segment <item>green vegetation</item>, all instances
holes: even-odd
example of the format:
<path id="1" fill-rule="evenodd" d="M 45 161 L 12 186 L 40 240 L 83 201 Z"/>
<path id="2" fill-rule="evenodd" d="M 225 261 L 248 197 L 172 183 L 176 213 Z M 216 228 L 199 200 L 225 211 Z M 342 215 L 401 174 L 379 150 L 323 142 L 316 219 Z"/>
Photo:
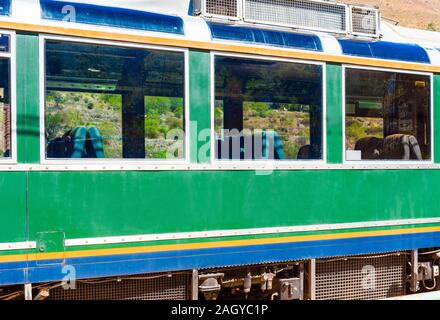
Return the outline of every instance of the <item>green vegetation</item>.
<path id="1" fill-rule="evenodd" d="M 436 25 L 432 22 L 430 22 L 427 27 L 426 30 L 431 31 L 437 31 Z"/>
<path id="2" fill-rule="evenodd" d="M 103 136 L 105 153 L 108 158 L 122 158 L 122 120 L 121 97 L 116 95 L 106 94 L 83 93 L 48 91 L 46 101 L 46 133 L 48 141 L 64 135 L 75 128 L 81 126 L 90 127 L 94 126 L 98 128 Z"/>
<path id="3" fill-rule="evenodd" d="M 286 159 L 297 159 L 298 153 L 300 148 L 310 143 L 310 116 L 308 111 L 309 107 L 290 104 L 247 103 L 244 103 L 244 129 L 248 129 L 253 132 L 256 130 L 274 130 L 281 138 Z M 307 110 L 307 112 L 301 111 L 302 110 Z"/>
<path id="4" fill-rule="evenodd" d="M 184 130 L 184 117 L 183 98 L 153 97 L 146 97 L 145 102 L 146 114 L 145 123 L 146 145 L 146 157 L 153 159 L 166 159 L 168 154 L 172 154 L 175 158 L 180 156 L 173 149 L 180 149 L 183 153 L 183 141 L 184 137 L 181 135 Z"/>
<path id="5" fill-rule="evenodd" d="M 354 150 L 355 148 L 356 142 L 363 138 L 369 137 L 384 138 L 383 118 L 354 117 L 348 116 L 346 119 L 346 150 Z"/>
<path id="6" fill-rule="evenodd" d="M 309 114 L 310 106 L 294 104 L 275 104 L 259 102 L 244 102 L 243 107 L 243 118 L 244 130 L 254 132 L 257 130 L 274 130 L 281 138 L 286 159 L 297 159 L 298 153 L 300 148 L 310 143 L 310 116 Z M 223 105 L 221 101 L 217 101 L 214 112 L 215 120 L 215 131 L 219 134 L 223 126 Z"/>
<path id="7" fill-rule="evenodd" d="M 6 136 L 5 127 L 5 120 L 4 109 L 2 108 L 0 108 L 0 157 L 4 157 L 3 156 L 5 152 L 5 134 Z"/>
<path id="8" fill-rule="evenodd" d="M 47 139 L 51 140 L 62 136 L 69 131 L 79 126 L 91 127 L 96 126 L 100 131 L 104 141 L 104 150 L 107 158 L 122 158 L 122 100 L 120 95 L 108 94 L 48 91 L 46 101 L 46 131 Z M 183 148 L 183 139 L 175 139 L 172 134 L 175 129 L 184 130 L 184 119 L 183 98 L 155 97 L 145 97 L 145 104 L 146 111 L 145 120 L 145 132 L 146 158 L 159 159 L 166 158 L 168 153 L 179 147 Z"/>

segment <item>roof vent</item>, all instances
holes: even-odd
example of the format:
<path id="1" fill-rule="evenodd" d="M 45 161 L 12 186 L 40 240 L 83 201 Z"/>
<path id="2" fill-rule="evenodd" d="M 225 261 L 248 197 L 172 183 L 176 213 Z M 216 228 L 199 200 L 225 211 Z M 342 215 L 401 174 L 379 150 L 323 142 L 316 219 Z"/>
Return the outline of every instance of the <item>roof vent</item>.
<path id="1" fill-rule="evenodd" d="M 378 9 L 369 7 L 357 6 L 351 6 L 351 32 L 353 35 L 366 36 L 379 37 L 380 21 L 380 13 Z"/>
<path id="2" fill-rule="evenodd" d="M 194 0 L 195 13 L 209 19 L 229 21 L 234 20 L 250 24 L 256 24 L 326 32 L 344 35 L 350 35 L 366 37 L 379 37 L 379 26 L 380 17 L 379 10 L 375 8 L 366 6 L 355 6 L 339 3 L 335 1 L 315 0 Z"/>
<path id="3" fill-rule="evenodd" d="M 332 2 L 301 0 L 244 0 L 244 20 L 249 22 L 307 29 L 329 31 L 339 33 L 346 33 L 347 28 L 346 13 L 346 6 Z"/>
<path id="4" fill-rule="evenodd" d="M 242 15 L 241 8 L 242 10 L 242 0 L 195 0 L 194 3 L 195 14 L 201 14 L 205 17 L 210 18 L 215 18 L 237 20 L 241 19 Z"/>

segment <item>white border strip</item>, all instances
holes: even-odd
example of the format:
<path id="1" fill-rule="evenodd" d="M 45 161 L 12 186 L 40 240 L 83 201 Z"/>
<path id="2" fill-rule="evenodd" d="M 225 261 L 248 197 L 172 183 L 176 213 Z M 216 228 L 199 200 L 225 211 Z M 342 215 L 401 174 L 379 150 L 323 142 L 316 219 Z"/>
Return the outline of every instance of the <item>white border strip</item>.
<path id="1" fill-rule="evenodd" d="M 31 249 L 35 249 L 37 244 L 35 243 L 37 242 L 16 242 L 14 243 L 0 243 L 0 251 L 20 250 Z"/>
<path id="2" fill-rule="evenodd" d="M 198 232 L 140 235 L 112 237 L 90 238 L 75 239 L 65 240 L 65 246 L 68 247 L 110 244 L 145 242 L 172 240 L 199 239 L 207 238 L 228 237 L 255 235 L 282 234 L 300 232 L 325 231 L 332 230 L 355 229 L 377 227 L 398 226 L 422 224 L 440 223 L 440 218 L 430 218 L 426 219 L 417 219 L 386 221 L 368 222 L 320 225 L 305 226 L 250 229 Z"/>
<path id="3" fill-rule="evenodd" d="M 365 164 L 356 162 L 343 164 L 309 164 L 305 163 L 301 164 L 272 163 L 264 163 L 260 162 L 255 164 L 235 162 L 231 163 L 227 162 L 214 164 L 159 164 L 161 165 L 124 163 L 116 164 L 112 163 L 106 164 L 91 164 L 87 163 L 79 164 L 18 164 L 16 165 L 0 164 L 0 172 L 96 172 L 129 171 L 153 172 L 162 171 L 254 171 L 258 173 L 263 172 L 268 175 L 276 171 L 329 170 L 365 170 L 369 171 L 378 170 L 382 171 L 395 170 L 440 170 L 440 164 L 416 163 L 397 164 L 393 162 L 389 164 L 385 163 L 372 163 Z"/>

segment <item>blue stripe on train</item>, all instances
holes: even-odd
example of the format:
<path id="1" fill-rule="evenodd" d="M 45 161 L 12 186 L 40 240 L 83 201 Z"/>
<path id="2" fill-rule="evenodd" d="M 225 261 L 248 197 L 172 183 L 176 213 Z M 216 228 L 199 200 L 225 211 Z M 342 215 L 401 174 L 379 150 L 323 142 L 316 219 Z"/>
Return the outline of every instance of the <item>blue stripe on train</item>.
<path id="1" fill-rule="evenodd" d="M 62 21 L 75 22 L 80 23 L 141 30 L 177 34 L 184 35 L 184 22 L 180 17 L 135 10 L 121 8 L 101 6 L 74 2 L 68 2 L 52 0 L 40 0 L 40 4 L 42 9 L 42 15 L 43 19 Z"/>
<path id="2" fill-rule="evenodd" d="M 307 242 L 260 245 L 237 247 L 201 249 L 179 251 L 146 253 L 98 257 L 76 258 L 67 258 L 63 265 L 55 263 L 58 261 L 50 261 L 30 262 L 27 281 L 33 282 L 57 281 L 62 280 L 68 270 L 63 270 L 64 265 L 71 265 L 75 267 L 77 279 L 146 273 L 209 268 L 235 265 L 268 263 L 313 258 L 322 258 L 339 256 L 365 254 L 436 247 L 440 245 L 440 233 L 425 233 L 423 234 L 386 236 L 370 238 L 343 239 Z"/>
<path id="3" fill-rule="evenodd" d="M 0 263 L 0 285 L 4 285 L 24 283 L 26 282 L 28 264 L 27 260 L 22 262 L 16 262 Z"/>
<path id="4" fill-rule="evenodd" d="M 347 55 L 371 58 L 390 60 L 430 64 L 431 62 L 427 51 L 418 45 L 397 43 L 382 41 L 361 41 L 342 39 L 338 40 L 344 54 Z"/>
<path id="5" fill-rule="evenodd" d="M 263 45 L 282 47 L 287 48 L 309 50 L 322 52 L 323 50 L 321 41 L 317 35 L 310 35 L 288 32 L 275 31 L 239 26 L 233 26 L 215 23 L 208 23 L 213 39 L 237 41 Z"/>
<path id="6" fill-rule="evenodd" d="M 0 270 L 0 286 L 4 286 L 18 284 L 22 284 L 27 283 L 27 269 L 14 269 L 10 270 Z"/>

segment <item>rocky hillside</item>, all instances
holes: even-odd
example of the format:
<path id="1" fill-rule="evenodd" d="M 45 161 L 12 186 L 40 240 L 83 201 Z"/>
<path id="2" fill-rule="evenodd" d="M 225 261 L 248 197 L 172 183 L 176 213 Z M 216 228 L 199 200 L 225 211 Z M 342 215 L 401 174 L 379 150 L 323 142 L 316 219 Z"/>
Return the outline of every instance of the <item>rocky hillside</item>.
<path id="1" fill-rule="evenodd" d="M 382 16 L 399 22 L 400 25 L 407 27 L 436 31 L 440 31 L 440 0 L 347 0 L 342 2 L 357 4 L 366 4 L 378 6 L 382 12 Z"/>
<path id="2" fill-rule="evenodd" d="M 440 0 L 344 0 L 340 1 L 355 4 L 366 4 L 378 6 L 381 10 L 383 17 L 398 21 L 400 25 L 415 28 L 434 31 L 440 31 Z"/>

